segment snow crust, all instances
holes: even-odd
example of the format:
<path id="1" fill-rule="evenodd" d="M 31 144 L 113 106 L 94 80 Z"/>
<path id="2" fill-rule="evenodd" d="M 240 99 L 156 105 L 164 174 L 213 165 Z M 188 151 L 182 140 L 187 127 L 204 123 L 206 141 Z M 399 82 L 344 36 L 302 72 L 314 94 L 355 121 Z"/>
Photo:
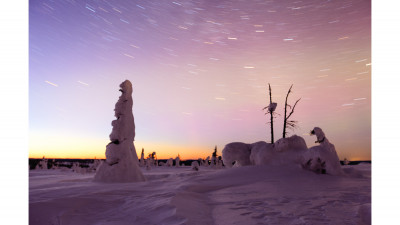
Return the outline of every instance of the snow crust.
<path id="1" fill-rule="evenodd" d="M 109 136 L 111 141 L 106 147 L 106 160 L 99 167 L 94 178 L 94 181 L 101 182 L 133 182 L 146 181 L 140 169 L 135 147 L 133 143 L 135 136 L 135 128 L 134 119 L 132 111 L 133 102 L 132 97 L 132 85 L 129 80 L 125 80 L 120 86 L 121 95 L 115 105 L 115 116 L 117 119 L 112 121 L 112 131 Z"/>

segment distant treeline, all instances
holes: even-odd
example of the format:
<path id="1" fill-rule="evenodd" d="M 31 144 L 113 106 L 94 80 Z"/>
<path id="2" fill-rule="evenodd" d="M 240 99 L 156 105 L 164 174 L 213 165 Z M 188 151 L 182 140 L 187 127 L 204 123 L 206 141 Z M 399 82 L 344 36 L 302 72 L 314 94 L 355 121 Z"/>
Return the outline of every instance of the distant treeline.
<path id="1" fill-rule="evenodd" d="M 59 167 L 64 167 L 71 168 L 73 165 L 73 163 L 78 162 L 81 168 L 82 167 L 89 167 L 89 164 L 94 163 L 94 159 L 48 159 L 47 164 L 49 169 L 53 167 L 53 165 L 57 165 Z M 35 159 L 29 158 L 29 167 L 31 170 L 36 168 L 36 167 L 42 159 Z M 197 160 L 183 160 L 185 161 L 180 161 L 180 164 L 186 166 L 191 166 L 191 163 Z M 159 158 L 158 163 L 162 162 L 166 163 L 168 159 L 160 159 Z M 175 159 L 173 162 L 175 167 Z M 100 160 L 104 160 L 106 159 L 102 159 Z"/>
<path id="2" fill-rule="evenodd" d="M 75 162 L 79 162 L 80 167 L 89 167 L 89 164 L 94 163 L 94 159 L 47 159 L 48 161 L 48 168 L 52 168 L 54 166 L 52 165 L 57 165 L 59 167 L 66 167 L 71 168 Z M 38 164 L 42 159 L 35 159 L 29 158 L 29 165 L 30 169 L 35 169 Z M 371 165 L 371 161 L 349 161 L 348 165 L 357 165 L 360 163 L 370 163 Z M 186 166 L 190 166 L 192 162 L 197 160 L 183 160 L 185 161 L 180 161 L 180 164 Z M 159 158 L 158 163 L 162 162 L 166 163 L 168 159 L 160 159 Z M 341 165 L 344 165 L 344 161 L 340 161 Z M 175 159 L 173 162 L 175 166 Z M 104 160 L 106 159 L 101 159 Z"/>
<path id="3" fill-rule="evenodd" d="M 361 163 L 367 163 L 371 164 L 372 163 L 370 159 L 369 161 L 349 161 L 348 165 L 357 165 Z M 344 165 L 344 161 L 340 161 L 341 165 Z"/>

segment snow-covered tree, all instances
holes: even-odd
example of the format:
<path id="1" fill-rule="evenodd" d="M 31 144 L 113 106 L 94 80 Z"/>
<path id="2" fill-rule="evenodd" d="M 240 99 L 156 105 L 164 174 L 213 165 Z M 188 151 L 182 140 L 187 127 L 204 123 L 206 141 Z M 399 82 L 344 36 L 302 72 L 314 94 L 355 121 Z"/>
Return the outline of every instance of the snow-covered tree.
<path id="1" fill-rule="evenodd" d="M 112 131 L 109 137 L 111 141 L 106 147 L 106 161 L 99 168 L 94 178 L 95 181 L 104 182 L 133 182 L 144 181 L 145 179 L 140 169 L 135 147 L 133 142 L 135 135 L 135 128 L 134 119 L 132 111 L 133 102 L 132 97 L 132 85 L 129 80 L 125 80 L 120 86 L 121 95 L 115 105 L 115 116 L 117 119 L 112 121 Z"/>
<path id="2" fill-rule="evenodd" d="M 210 164 L 213 168 L 216 164 L 217 160 L 217 146 L 215 146 L 214 152 L 212 153 L 211 162 Z"/>
<path id="3" fill-rule="evenodd" d="M 178 167 L 180 166 L 180 156 L 178 153 L 178 155 L 175 159 L 175 166 Z"/>
<path id="4" fill-rule="evenodd" d="M 144 148 L 142 148 L 141 156 L 140 160 L 140 164 L 138 164 L 142 167 L 146 166 L 145 165 L 144 150 Z"/>
<path id="5" fill-rule="evenodd" d="M 173 165 L 173 158 L 169 158 L 166 163 L 165 166 L 172 167 Z"/>
<path id="6" fill-rule="evenodd" d="M 197 171 L 199 170 L 199 165 L 198 161 L 193 161 L 191 164 L 191 169 Z"/>

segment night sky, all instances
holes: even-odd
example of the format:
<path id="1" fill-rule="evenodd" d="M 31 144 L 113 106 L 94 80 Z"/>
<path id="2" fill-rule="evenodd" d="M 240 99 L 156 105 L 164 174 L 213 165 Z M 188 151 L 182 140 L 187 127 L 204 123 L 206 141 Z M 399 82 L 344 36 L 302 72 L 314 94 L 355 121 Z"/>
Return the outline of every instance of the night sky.
<path id="1" fill-rule="evenodd" d="M 269 118 L 261 109 L 269 104 L 268 83 L 272 84 L 272 100 L 278 103 L 275 125 L 275 140 L 282 137 L 284 101 L 289 87 L 293 84 L 292 92 L 289 97 L 289 105 L 301 98 L 291 118 L 298 121 L 298 129 L 289 130 L 289 135 L 296 134 L 302 136 L 311 148 L 317 138 L 308 134 L 314 126 L 322 127 L 329 140 L 335 145 L 340 159 L 359 160 L 371 160 L 371 2 L 359 0 L 347 1 L 146 1 L 76 1 L 72 0 L 56 1 L 37 1 L 29 1 L 29 157 L 90 158 L 104 158 L 105 149 L 111 129 L 111 121 L 115 119 L 113 110 L 119 96 L 119 84 L 128 78 L 133 84 L 133 110 L 136 127 L 135 145 L 138 153 L 144 148 L 146 153 L 156 151 L 159 158 L 175 157 L 179 154 L 184 159 L 210 156 L 217 144 L 219 154 L 226 143 L 237 141 L 251 143 L 262 140 L 270 141 Z"/>

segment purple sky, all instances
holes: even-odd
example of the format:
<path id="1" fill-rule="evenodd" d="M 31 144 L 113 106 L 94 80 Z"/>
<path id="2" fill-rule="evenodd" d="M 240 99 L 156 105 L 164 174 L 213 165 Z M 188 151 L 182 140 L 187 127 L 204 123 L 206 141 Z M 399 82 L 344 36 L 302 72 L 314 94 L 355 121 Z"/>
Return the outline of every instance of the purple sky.
<path id="1" fill-rule="evenodd" d="M 360 160 L 371 159 L 371 1 L 85 1 L 30 1 L 29 18 L 29 62 L 29 114 L 30 136 L 29 149 L 31 157 L 103 157 L 114 114 L 113 109 L 119 95 L 118 85 L 127 78 L 132 82 L 136 133 L 135 143 L 138 153 L 143 147 L 146 153 L 156 151 L 160 158 L 174 157 L 179 153 L 183 159 L 210 156 L 216 144 L 220 152 L 228 142 L 239 141 L 250 143 L 262 140 L 270 141 L 268 119 L 261 109 L 268 104 L 268 83 L 272 85 L 273 100 L 278 103 L 278 116 L 275 121 L 275 140 L 282 136 L 284 98 L 289 87 L 293 84 L 293 92 L 289 98 L 290 105 L 301 97 L 292 118 L 299 121 L 298 128 L 289 133 L 303 136 L 310 148 L 316 139 L 306 135 L 315 125 L 321 127 L 334 145 L 341 159 Z"/>

